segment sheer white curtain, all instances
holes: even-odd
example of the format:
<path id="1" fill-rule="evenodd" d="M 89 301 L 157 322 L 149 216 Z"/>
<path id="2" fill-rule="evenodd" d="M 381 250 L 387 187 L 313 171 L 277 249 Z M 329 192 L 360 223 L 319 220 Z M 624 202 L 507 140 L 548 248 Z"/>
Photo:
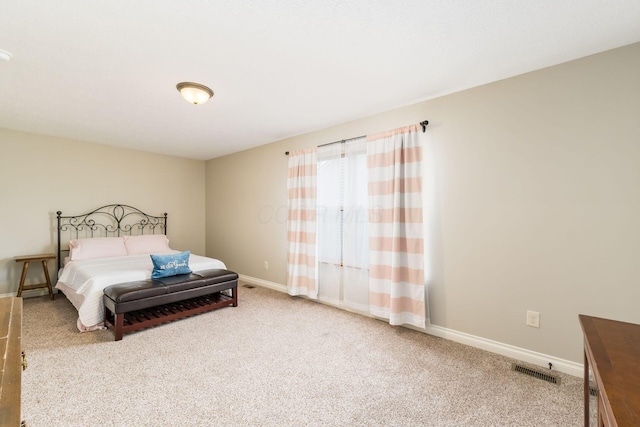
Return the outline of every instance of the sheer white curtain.
<path id="1" fill-rule="evenodd" d="M 369 305 L 369 238 L 368 215 L 369 207 L 367 189 L 368 184 L 367 173 L 366 138 L 362 138 L 345 143 L 345 175 L 343 233 L 343 287 L 344 291 L 343 300 L 348 307 L 368 313 Z"/>
<path id="2" fill-rule="evenodd" d="M 317 220 L 318 224 L 318 273 L 319 291 L 318 298 L 322 301 L 337 305 L 341 300 L 342 287 L 341 282 L 342 244 L 342 194 L 341 190 L 343 169 L 342 144 L 331 144 L 318 148 Z"/>
<path id="3" fill-rule="evenodd" d="M 368 216 L 366 138 L 361 138 L 343 143 L 327 145 L 318 149 L 318 216 L 318 251 L 319 271 L 318 275 L 319 299 L 329 303 L 339 305 L 343 304 L 357 311 L 368 312 L 368 300 L 369 296 L 368 283 Z"/>

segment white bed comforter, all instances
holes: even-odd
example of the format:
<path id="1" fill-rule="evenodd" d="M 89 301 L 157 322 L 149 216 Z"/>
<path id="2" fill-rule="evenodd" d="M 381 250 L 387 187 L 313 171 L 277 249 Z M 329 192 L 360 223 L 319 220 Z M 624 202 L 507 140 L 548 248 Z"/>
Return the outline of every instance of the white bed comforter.
<path id="1" fill-rule="evenodd" d="M 149 279 L 154 268 L 149 255 L 131 255 L 120 257 L 105 258 L 77 261 L 72 261 L 66 264 L 59 277 L 56 288 L 67 294 L 71 291 L 77 295 L 67 295 L 78 311 L 78 328 L 82 331 L 97 329 L 102 325 L 104 320 L 103 291 L 105 287 L 114 284 Z M 226 269 L 225 264 L 219 260 L 191 254 L 189 258 L 189 268 L 195 272 L 210 269 Z"/>

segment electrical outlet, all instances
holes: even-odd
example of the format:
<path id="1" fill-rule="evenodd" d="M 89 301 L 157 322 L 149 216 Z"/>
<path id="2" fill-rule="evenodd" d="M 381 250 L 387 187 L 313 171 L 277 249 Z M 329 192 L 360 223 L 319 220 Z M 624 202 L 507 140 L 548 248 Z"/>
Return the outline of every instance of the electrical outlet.
<path id="1" fill-rule="evenodd" d="M 532 327 L 539 328 L 540 314 L 539 312 L 532 311 L 528 310 L 527 312 L 526 325 Z"/>
<path id="2" fill-rule="evenodd" d="M 268 270 L 269 269 L 269 265 L 268 261 L 264 261 L 264 262 L 263 266 L 265 270 Z"/>

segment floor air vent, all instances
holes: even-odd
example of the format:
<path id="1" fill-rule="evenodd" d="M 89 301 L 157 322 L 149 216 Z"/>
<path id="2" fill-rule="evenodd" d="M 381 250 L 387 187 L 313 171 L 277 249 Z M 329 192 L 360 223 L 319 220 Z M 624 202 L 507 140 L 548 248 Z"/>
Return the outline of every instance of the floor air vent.
<path id="1" fill-rule="evenodd" d="M 255 288 L 255 286 L 250 284 L 244 284 L 241 286 L 247 288 L 251 289 Z"/>
<path id="2" fill-rule="evenodd" d="M 533 369 L 516 363 L 512 363 L 512 370 L 534 377 L 551 383 L 559 385 L 561 381 L 560 377 L 555 375 L 544 372 L 541 370 Z"/>

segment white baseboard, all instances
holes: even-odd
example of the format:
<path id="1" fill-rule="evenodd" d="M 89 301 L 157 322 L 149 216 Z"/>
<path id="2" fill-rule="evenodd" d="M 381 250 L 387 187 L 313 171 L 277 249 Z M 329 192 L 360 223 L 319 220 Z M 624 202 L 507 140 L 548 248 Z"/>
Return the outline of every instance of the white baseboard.
<path id="1" fill-rule="evenodd" d="M 45 288 L 41 289 L 25 290 L 22 295 L 22 298 L 28 298 L 44 296 L 48 296 L 49 294 L 48 290 Z M 18 292 L 0 294 L 0 298 L 9 297 L 16 297 L 17 293 Z M 59 292 L 54 287 L 53 292 L 55 296 Z"/>
<path id="2" fill-rule="evenodd" d="M 582 377 L 584 372 L 582 364 L 562 359 L 549 355 L 522 348 L 457 331 L 445 328 L 435 325 L 429 325 L 425 330 L 426 333 L 460 343 L 525 362 L 526 362 L 549 369 L 549 363 L 552 363 L 553 369 L 577 377 Z"/>
<path id="3" fill-rule="evenodd" d="M 484 350 L 511 358 L 543 367 L 548 369 L 550 363 L 552 363 L 553 369 L 563 373 L 578 377 L 582 377 L 584 373 L 582 364 L 570 361 L 545 354 L 480 337 L 435 325 L 429 325 L 423 330 L 415 328 L 410 328 L 418 331 Z M 244 275 L 239 275 L 239 280 L 249 283 L 285 293 L 287 292 L 286 286 L 276 283 Z"/>
<path id="4" fill-rule="evenodd" d="M 287 286 L 283 285 L 273 282 L 267 281 L 265 280 L 239 274 L 239 279 L 240 281 L 249 283 L 285 293 L 287 293 Z"/>

